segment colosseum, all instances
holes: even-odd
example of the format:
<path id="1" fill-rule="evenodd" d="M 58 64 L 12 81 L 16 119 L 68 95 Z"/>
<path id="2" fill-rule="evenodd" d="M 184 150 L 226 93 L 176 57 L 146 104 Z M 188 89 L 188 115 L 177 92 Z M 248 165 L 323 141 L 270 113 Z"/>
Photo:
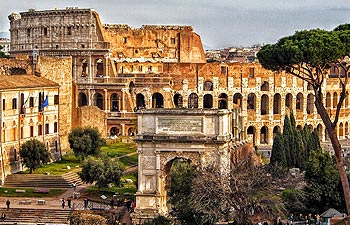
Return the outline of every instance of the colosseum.
<path id="1" fill-rule="evenodd" d="M 100 125 L 104 136 L 125 135 L 133 136 L 136 132 L 136 111 L 143 108 L 171 108 L 240 109 L 240 118 L 244 125 L 236 128 L 237 134 L 244 139 L 250 140 L 259 150 L 268 154 L 273 140 L 274 134 L 282 128 L 284 116 L 293 110 L 298 127 L 308 124 L 317 130 L 323 142 L 327 137 L 324 126 L 314 107 L 314 98 L 312 88 L 303 81 L 285 73 L 276 73 L 265 69 L 258 63 L 207 63 L 201 39 L 191 26 L 144 25 L 139 28 L 133 28 L 123 24 L 102 24 L 97 12 L 91 9 L 66 8 L 62 9 L 39 11 L 32 9 L 28 11 L 9 15 L 11 40 L 11 56 L 36 55 L 48 57 L 52 60 L 56 57 L 71 57 L 72 65 L 72 83 L 64 83 L 59 76 L 54 79 L 61 87 L 70 86 L 67 90 L 71 90 L 73 97 L 71 108 L 73 124 Z M 340 90 L 337 80 L 330 75 L 336 72 L 331 70 L 329 78 L 324 82 L 323 93 L 325 105 L 331 116 L 335 112 Z M 345 138 L 349 131 L 348 117 L 349 113 L 349 101 L 348 96 L 344 103 L 337 131 L 340 138 Z"/>

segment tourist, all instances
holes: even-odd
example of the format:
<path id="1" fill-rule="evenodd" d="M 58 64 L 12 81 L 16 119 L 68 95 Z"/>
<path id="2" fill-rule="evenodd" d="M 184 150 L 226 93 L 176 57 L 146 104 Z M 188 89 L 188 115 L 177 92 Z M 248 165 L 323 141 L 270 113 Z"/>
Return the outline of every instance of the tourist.
<path id="1" fill-rule="evenodd" d="M 75 180 L 72 184 L 73 190 L 75 193 L 76 189 L 76 184 Z"/>
<path id="2" fill-rule="evenodd" d="M 65 201 L 63 197 L 62 199 L 61 204 L 62 205 L 62 209 L 64 209 L 65 205 Z"/>
<path id="3" fill-rule="evenodd" d="M 3 222 L 4 221 L 6 217 L 6 215 L 3 211 L 2 214 L 0 218 Z"/>
<path id="4" fill-rule="evenodd" d="M 70 196 L 67 200 L 68 208 L 71 209 L 71 199 Z"/>
<path id="5" fill-rule="evenodd" d="M 7 210 L 11 209 L 10 208 L 10 200 L 8 198 L 6 201 Z"/>

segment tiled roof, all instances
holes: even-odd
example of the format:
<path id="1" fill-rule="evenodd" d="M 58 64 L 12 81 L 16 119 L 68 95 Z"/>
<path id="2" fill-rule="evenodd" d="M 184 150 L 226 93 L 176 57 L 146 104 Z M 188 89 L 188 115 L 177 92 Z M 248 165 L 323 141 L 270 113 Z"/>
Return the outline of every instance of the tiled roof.
<path id="1" fill-rule="evenodd" d="M 60 86 L 56 83 L 52 81 L 42 77 L 40 77 L 33 75 L 0 75 L 0 90 L 13 89 L 33 88 L 54 87 L 58 87 Z"/>
<path id="2" fill-rule="evenodd" d="M 330 218 L 336 216 L 342 216 L 344 215 L 333 208 L 329 208 L 329 209 L 322 213 L 320 216 L 326 218 Z"/>

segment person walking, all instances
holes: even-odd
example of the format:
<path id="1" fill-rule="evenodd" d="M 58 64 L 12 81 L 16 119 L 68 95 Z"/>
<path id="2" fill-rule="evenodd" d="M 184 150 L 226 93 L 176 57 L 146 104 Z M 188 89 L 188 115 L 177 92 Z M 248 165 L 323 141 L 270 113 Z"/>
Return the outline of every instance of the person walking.
<path id="1" fill-rule="evenodd" d="M 68 208 L 71 209 L 71 199 L 70 196 L 67 200 Z"/>
<path id="2" fill-rule="evenodd" d="M 64 209 L 65 205 L 65 200 L 66 199 L 62 198 L 61 205 L 62 205 L 62 209 Z"/>
<path id="3" fill-rule="evenodd" d="M 6 201 L 7 210 L 11 209 L 10 208 L 10 200 L 8 198 Z"/>

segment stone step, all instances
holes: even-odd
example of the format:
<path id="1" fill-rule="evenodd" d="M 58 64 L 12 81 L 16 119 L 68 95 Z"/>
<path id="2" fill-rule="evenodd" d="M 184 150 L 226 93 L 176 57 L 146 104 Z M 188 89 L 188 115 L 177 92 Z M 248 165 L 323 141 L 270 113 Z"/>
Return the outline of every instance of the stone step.
<path id="1" fill-rule="evenodd" d="M 63 179 L 65 179 L 67 183 L 72 184 L 74 182 L 76 182 L 76 185 L 81 185 L 85 184 L 81 179 L 79 175 L 75 172 L 71 171 L 62 175 Z"/>
<path id="2" fill-rule="evenodd" d="M 11 174 L 6 177 L 3 187 L 35 187 L 56 188 L 67 188 L 71 187 L 71 184 L 66 181 L 62 176 L 47 175 L 19 174 Z"/>

